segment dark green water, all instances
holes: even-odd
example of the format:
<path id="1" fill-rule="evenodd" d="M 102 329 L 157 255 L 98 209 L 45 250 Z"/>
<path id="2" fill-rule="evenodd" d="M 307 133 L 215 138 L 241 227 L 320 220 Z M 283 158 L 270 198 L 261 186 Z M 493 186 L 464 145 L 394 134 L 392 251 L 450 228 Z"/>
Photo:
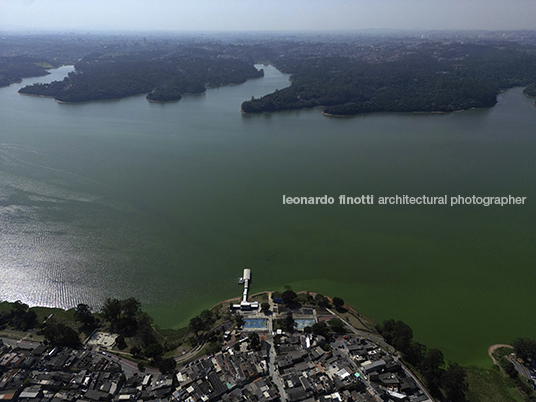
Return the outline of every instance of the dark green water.
<path id="1" fill-rule="evenodd" d="M 170 104 L 152 104 L 142 97 L 77 105 L 58 104 L 52 100 L 17 95 L 18 84 L 0 90 L 0 298 L 34 304 L 69 307 L 83 301 L 97 307 L 105 297 L 138 297 L 162 326 L 184 325 L 196 313 L 222 299 L 242 294 L 236 280 L 246 266 L 252 269 L 254 280 L 251 290 L 278 289 L 289 283 L 296 290 L 312 290 L 339 297 L 373 319 L 398 318 L 411 324 L 417 340 L 443 350 L 447 358 L 464 363 L 488 364 L 485 351 L 490 344 L 509 341 L 518 336 L 536 337 L 533 308 L 536 282 L 535 233 L 536 109 L 517 87 L 500 95 L 497 107 L 450 114 L 376 114 L 346 119 L 328 118 L 316 110 L 249 116 L 239 113 L 241 101 L 287 86 L 287 77 L 268 67 L 266 77 L 233 87 L 220 88 Z M 393 195 L 430 196 L 527 196 L 525 206 L 321 205 L 282 205 L 284 196 Z M 36 77 L 23 84 L 44 80 Z M 61 77 L 67 69 L 54 72 Z"/>

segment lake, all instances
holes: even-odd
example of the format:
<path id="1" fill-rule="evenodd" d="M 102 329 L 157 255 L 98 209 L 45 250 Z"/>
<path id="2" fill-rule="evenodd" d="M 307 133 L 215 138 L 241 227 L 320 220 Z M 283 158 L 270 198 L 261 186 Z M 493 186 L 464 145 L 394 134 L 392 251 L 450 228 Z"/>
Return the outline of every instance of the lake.
<path id="1" fill-rule="evenodd" d="M 257 115 L 241 115 L 240 102 L 288 86 L 288 77 L 269 66 L 263 66 L 266 76 L 240 85 L 207 90 L 206 94 L 186 96 L 177 103 L 155 104 L 140 96 L 119 100 L 78 104 L 59 104 L 50 99 L 17 95 L 20 86 L 62 78 L 73 67 L 62 67 L 46 77 L 33 78 L 0 90 L 0 299 L 67 308 L 83 302 L 97 308 L 106 297 L 137 297 L 161 326 L 185 326 L 191 317 L 220 300 L 242 295 L 237 280 L 245 266 L 253 270 L 252 292 L 282 289 L 284 285 L 340 297 L 364 314 L 378 321 L 390 318 L 407 322 L 413 328 L 416 340 L 444 351 L 447 360 L 484 365 L 491 364 L 486 356 L 487 346 L 521 337 L 536 337 L 534 314 L 536 238 L 535 224 L 536 116 L 534 101 L 523 96 L 520 87 L 500 93 L 496 107 L 448 114 L 373 114 L 347 118 L 329 118 L 318 109 Z M 408 196 L 527 196 L 524 205 L 338 205 L 338 195 Z M 334 196 L 334 205 L 283 205 L 283 196 Z"/>

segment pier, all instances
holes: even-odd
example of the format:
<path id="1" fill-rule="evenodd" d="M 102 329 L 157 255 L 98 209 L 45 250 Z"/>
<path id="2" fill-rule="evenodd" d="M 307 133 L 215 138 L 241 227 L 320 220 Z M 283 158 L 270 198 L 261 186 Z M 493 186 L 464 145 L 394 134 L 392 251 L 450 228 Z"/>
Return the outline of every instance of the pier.
<path id="1" fill-rule="evenodd" d="M 239 278 L 238 283 L 244 285 L 244 288 L 242 297 L 242 301 L 238 304 L 233 304 L 233 309 L 250 310 L 259 309 L 259 302 L 248 302 L 249 287 L 251 282 L 251 269 L 245 268 L 243 272 L 243 277 Z"/>

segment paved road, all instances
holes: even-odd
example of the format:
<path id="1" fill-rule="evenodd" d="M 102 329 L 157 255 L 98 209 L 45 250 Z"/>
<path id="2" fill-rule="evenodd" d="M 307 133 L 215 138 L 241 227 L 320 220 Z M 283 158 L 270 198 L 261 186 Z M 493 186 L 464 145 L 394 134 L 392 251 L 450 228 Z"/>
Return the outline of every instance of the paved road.
<path id="1" fill-rule="evenodd" d="M 193 349 L 186 353 L 180 356 L 175 358 L 175 362 L 176 361 L 178 365 L 183 363 L 195 357 L 202 349 L 206 344 L 206 342 L 202 342 L 204 343 L 200 344 Z"/>
<path id="2" fill-rule="evenodd" d="M 268 329 L 267 342 L 269 345 L 269 360 L 268 364 L 269 368 L 269 373 L 273 381 L 277 388 L 282 402 L 286 402 L 286 395 L 284 389 L 283 383 L 282 383 L 278 373 L 276 373 L 275 366 L 275 359 L 276 355 L 273 340 L 273 318 L 274 304 L 272 298 L 272 292 L 268 292 L 268 301 L 270 305 L 270 309 L 271 313 L 268 317 Z"/>
<path id="3" fill-rule="evenodd" d="M 385 342 L 382 337 L 373 334 L 365 331 L 359 330 L 354 327 L 348 322 L 342 318 L 335 312 L 331 310 L 326 308 L 326 310 L 332 314 L 340 319 L 347 327 L 351 329 L 353 333 L 362 337 L 368 338 L 374 342 L 381 345 L 385 349 L 394 354 L 396 351 L 393 347 Z"/>
<path id="4" fill-rule="evenodd" d="M 132 377 L 135 373 L 144 374 L 158 374 L 160 373 L 158 369 L 150 367 L 146 367 L 142 373 L 138 368 L 138 364 L 128 359 L 119 356 L 109 351 L 96 349 L 91 352 L 93 357 L 100 358 L 105 358 L 106 360 L 115 362 L 120 364 L 123 371 L 126 377 Z"/>
<path id="5" fill-rule="evenodd" d="M 25 349 L 34 349 L 41 344 L 40 342 L 24 340 L 25 339 L 15 339 L 2 337 L 0 338 L 4 343 L 5 344 L 15 348 L 15 347 L 19 347 Z"/>
<path id="6" fill-rule="evenodd" d="M 509 360 L 513 363 L 519 374 L 529 381 L 531 381 L 531 374 L 529 370 L 523 365 L 516 360 L 510 357 L 508 357 L 508 361 Z"/>
<path id="7" fill-rule="evenodd" d="M 277 388 L 282 402 L 286 402 L 286 394 L 284 390 L 284 387 L 279 375 L 275 370 L 275 359 L 276 355 L 273 340 L 273 336 L 271 332 L 267 335 L 267 342 L 269 345 L 269 360 L 268 364 L 269 368 L 269 373 L 273 381 Z"/>

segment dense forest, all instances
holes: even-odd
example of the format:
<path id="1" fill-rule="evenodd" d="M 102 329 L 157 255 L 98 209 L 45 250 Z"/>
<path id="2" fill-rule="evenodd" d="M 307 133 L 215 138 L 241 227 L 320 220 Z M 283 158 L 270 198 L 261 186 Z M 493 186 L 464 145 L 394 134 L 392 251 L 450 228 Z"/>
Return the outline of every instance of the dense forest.
<path id="1" fill-rule="evenodd" d="M 263 77 L 264 71 L 255 69 L 251 62 L 242 59 L 227 57 L 221 57 L 212 53 L 184 54 L 167 54 L 163 55 L 159 52 L 146 52 L 137 54 L 116 56 L 112 55 L 92 54 L 75 64 L 75 71 L 70 73 L 63 81 L 56 81 L 49 84 L 36 84 L 24 87 L 18 92 L 26 94 L 51 97 L 61 102 L 81 102 L 97 100 L 120 98 L 144 93 L 148 93 L 147 99 L 154 101 L 162 101 L 179 100 L 184 93 L 199 93 L 205 91 L 207 87 L 215 87 L 232 84 L 239 84 L 251 78 Z"/>
<path id="2" fill-rule="evenodd" d="M 16 82 L 20 82 L 23 78 L 49 75 L 49 72 L 45 69 L 49 68 L 58 67 L 58 63 L 33 57 L 25 56 L 15 56 L 11 57 L 0 57 L 0 87 L 8 86 Z"/>
<path id="3" fill-rule="evenodd" d="M 532 84 L 536 78 L 536 55 L 515 44 L 490 46 L 469 44 L 451 44 L 447 45 L 426 43 L 409 51 L 400 51 L 400 58 L 371 62 L 348 57 L 330 57 L 318 56 L 306 58 L 299 58 L 287 55 L 275 61 L 275 66 L 283 72 L 291 73 L 291 86 L 260 98 L 244 102 L 241 109 L 246 113 L 269 112 L 323 106 L 325 115 L 353 115 L 361 113 L 382 111 L 397 112 L 419 111 L 424 112 L 448 112 L 472 108 L 493 106 L 496 102 L 496 96 L 501 89 Z"/>
<path id="4" fill-rule="evenodd" d="M 437 34 L 396 36 L 349 35 L 303 36 L 238 36 L 224 39 L 176 38 L 108 38 L 44 39 L 33 47 L 25 48 L 34 41 L 13 40 L 6 48 L 11 52 L 27 51 L 27 56 L 3 57 L 0 66 L 0 79 L 6 85 L 21 78 L 8 78 L 7 71 L 26 75 L 42 75 L 47 73 L 38 61 L 47 58 L 64 65 L 76 58 L 75 71 L 62 81 L 24 87 L 19 93 L 52 97 L 61 102 L 77 102 L 124 97 L 139 94 L 147 94 L 147 99 L 153 101 L 177 101 L 186 93 L 200 93 L 211 87 L 240 83 L 264 75 L 253 67 L 254 63 L 270 63 L 282 72 L 291 74 L 291 85 L 268 95 L 243 102 L 242 111 L 246 113 L 270 112 L 323 106 L 326 115 L 353 115 L 361 113 L 382 111 L 401 112 L 448 112 L 473 108 L 494 106 L 499 91 L 515 86 L 525 86 L 526 96 L 536 96 L 536 46 L 523 35 L 500 35 L 479 33 L 449 34 L 442 38 Z"/>

